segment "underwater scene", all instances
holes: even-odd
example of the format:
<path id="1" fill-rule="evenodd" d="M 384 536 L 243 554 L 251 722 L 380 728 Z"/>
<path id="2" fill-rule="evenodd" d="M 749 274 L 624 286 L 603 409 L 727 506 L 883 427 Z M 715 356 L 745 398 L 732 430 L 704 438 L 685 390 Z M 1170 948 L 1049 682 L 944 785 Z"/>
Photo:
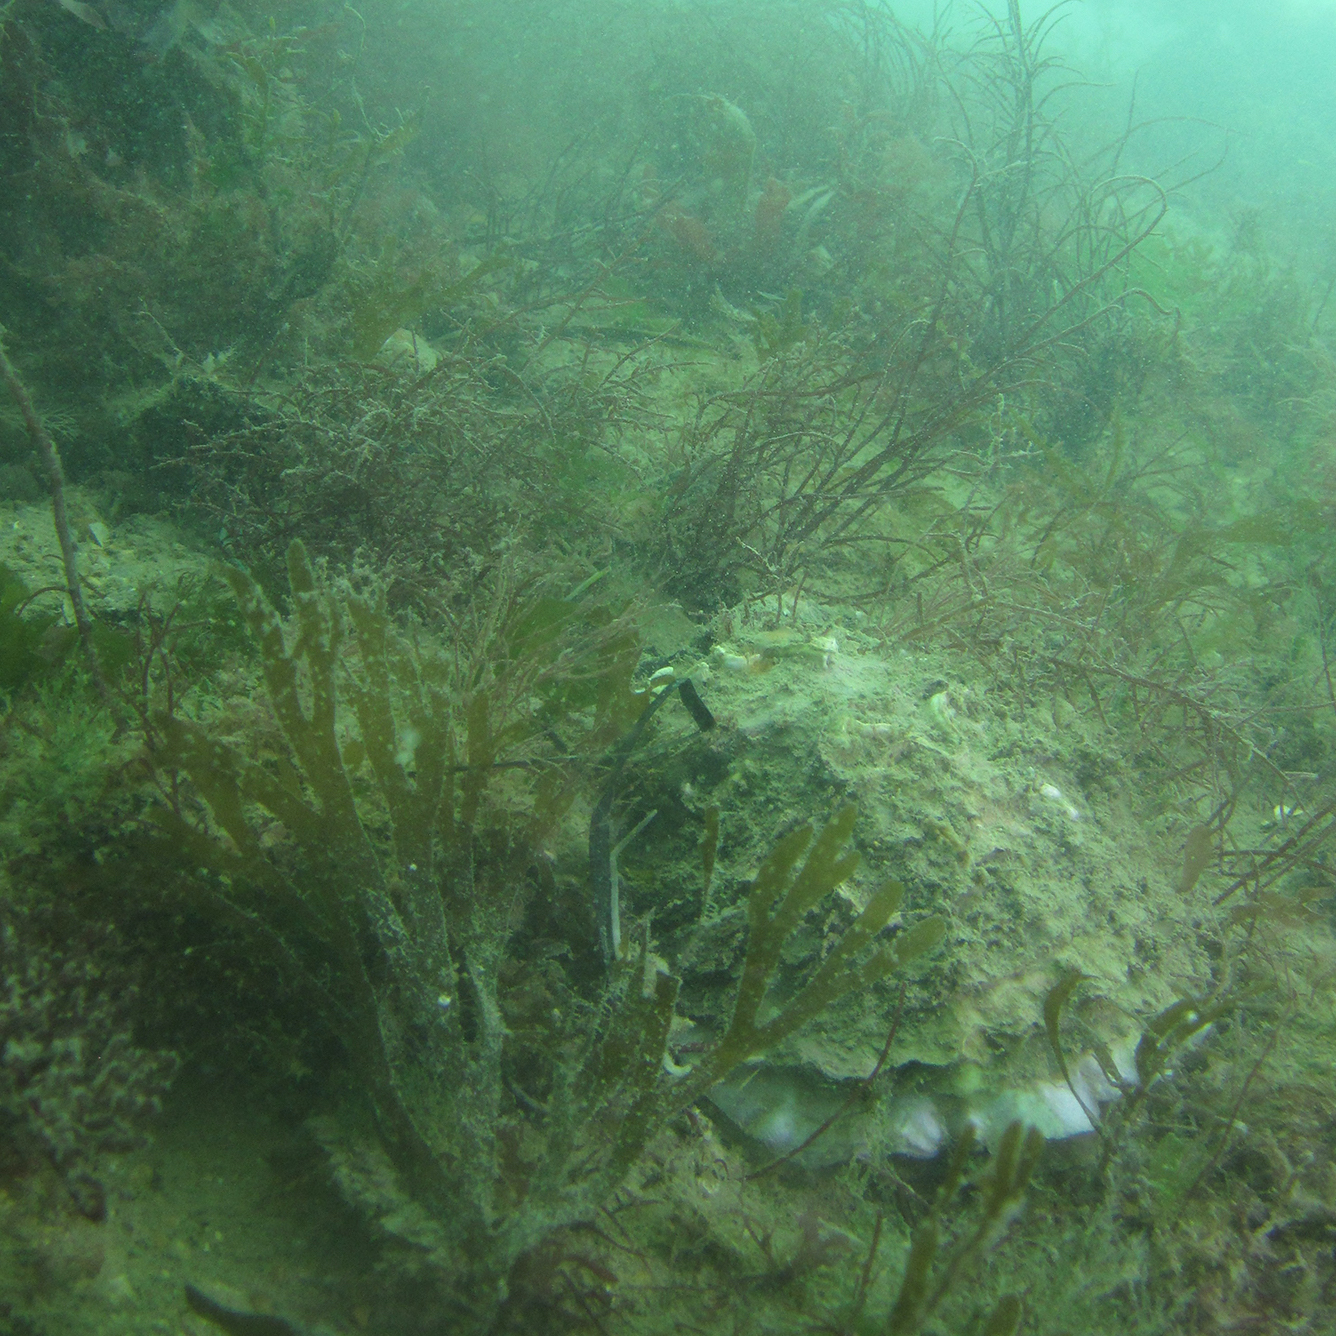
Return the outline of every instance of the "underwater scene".
<path id="1" fill-rule="evenodd" d="M 1336 1332 L 1336 9 L 1322 0 L 988 0 L 0 0 L 0 1336 L 770 1336 L 1126 1336 Z"/>

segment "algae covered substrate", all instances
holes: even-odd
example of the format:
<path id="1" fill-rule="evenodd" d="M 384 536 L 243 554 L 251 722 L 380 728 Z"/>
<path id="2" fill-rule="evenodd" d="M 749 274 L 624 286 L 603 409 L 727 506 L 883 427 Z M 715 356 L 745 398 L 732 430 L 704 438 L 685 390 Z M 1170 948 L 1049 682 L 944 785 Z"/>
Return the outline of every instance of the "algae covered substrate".
<path id="1" fill-rule="evenodd" d="M 1336 1024 L 1332 857 L 1336 812 L 1336 390 L 1330 68 L 1336 16 L 1327 6 L 957 5 L 948 9 L 824 0 L 416 0 L 390 5 L 12 0 L 0 18 L 0 1333 L 876 1334 L 1327 1332 L 1336 1324 Z"/>

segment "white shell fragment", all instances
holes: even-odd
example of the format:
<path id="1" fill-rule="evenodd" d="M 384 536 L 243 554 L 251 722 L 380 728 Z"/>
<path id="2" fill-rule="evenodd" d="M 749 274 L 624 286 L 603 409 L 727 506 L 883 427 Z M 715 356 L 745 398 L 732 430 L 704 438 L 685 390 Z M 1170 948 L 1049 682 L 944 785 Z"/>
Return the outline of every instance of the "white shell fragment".
<path id="1" fill-rule="evenodd" d="M 822 656 L 822 666 L 827 669 L 832 666 L 840 644 L 835 636 L 818 636 L 811 639 L 810 646 Z"/>
<path id="2" fill-rule="evenodd" d="M 377 360 L 390 365 L 397 365 L 426 372 L 434 369 L 438 362 L 438 355 L 428 342 L 411 331 L 401 328 L 390 335 L 381 347 Z"/>
<path id="3" fill-rule="evenodd" d="M 1080 810 L 1069 800 L 1057 786 L 1049 782 L 1045 782 L 1039 786 L 1038 791 L 1041 796 L 1059 806 L 1071 821 L 1079 821 L 1083 818 Z"/>
<path id="4" fill-rule="evenodd" d="M 947 1129 L 933 1101 L 925 1096 L 911 1096 L 891 1102 L 887 1121 L 891 1152 L 912 1158 L 927 1160 L 935 1157 L 947 1139 Z"/>
<path id="5" fill-rule="evenodd" d="M 714 666 L 728 671 L 741 672 L 749 671 L 750 663 L 749 659 L 741 655 L 721 649 L 715 649 L 713 658 Z"/>

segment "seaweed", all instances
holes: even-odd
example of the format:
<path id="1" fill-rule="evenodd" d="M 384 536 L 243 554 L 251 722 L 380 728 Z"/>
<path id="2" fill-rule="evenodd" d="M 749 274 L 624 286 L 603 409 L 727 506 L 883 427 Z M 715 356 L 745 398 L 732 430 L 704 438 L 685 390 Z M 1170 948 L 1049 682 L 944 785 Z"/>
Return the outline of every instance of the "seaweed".
<path id="1" fill-rule="evenodd" d="M 785 945 L 809 911 L 852 874 L 858 863 L 857 853 L 840 854 L 853 832 L 857 810 L 851 805 L 839 811 L 814 839 L 813 828 L 805 824 L 783 838 L 762 865 L 749 890 L 747 908 L 748 932 L 746 956 L 728 1028 L 693 1076 L 692 1085 L 703 1092 L 735 1067 L 775 1047 L 851 991 L 867 987 L 939 946 L 946 935 L 946 920 L 937 914 L 924 918 L 883 944 L 877 944 L 878 935 L 900 909 L 905 889 L 896 880 L 883 883 L 826 956 L 817 970 L 790 998 L 775 1002 L 769 991 Z"/>
<path id="2" fill-rule="evenodd" d="M 466 274 L 452 282 L 430 268 L 405 274 L 393 241 L 386 245 L 368 274 L 351 271 L 345 283 L 349 305 L 353 356 L 366 362 L 376 356 L 389 336 L 398 328 L 415 324 L 427 310 L 442 311 L 464 298 L 482 279 L 511 265 L 511 259 L 500 252 L 484 258 Z"/>
<path id="3" fill-rule="evenodd" d="M 738 1064 L 767 1051 L 847 993 L 908 964 L 943 940 L 944 920 L 930 917 L 881 945 L 877 939 L 903 899 L 898 883 L 883 886 L 794 996 L 775 1001 L 770 992 L 783 947 L 811 908 L 852 874 L 858 856 L 841 852 L 854 830 L 854 808 L 845 808 L 815 838 L 809 825 L 788 834 L 762 866 L 749 894 L 749 943 L 730 1026 L 691 1072 L 674 1080 L 664 1064 L 679 982 L 651 950 L 646 928 L 610 959 L 594 1006 L 576 992 L 577 978 L 544 980 L 523 949 L 524 906 L 539 892 L 538 851 L 574 799 L 573 756 L 627 723 L 636 642 L 589 609 L 548 598 L 502 600 L 458 660 L 394 625 L 381 599 L 324 591 L 301 544 L 287 555 L 295 618 L 288 627 L 252 577 L 236 567 L 225 572 L 256 643 L 273 716 L 287 749 L 267 763 L 200 722 L 164 712 L 153 723 L 164 801 L 155 819 L 186 857 L 211 873 L 206 899 L 304 984 L 344 1046 L 359 1089 L 344 1108 L 313 1123 L 343 1189 L 437 1278 L 461 1330 L 489 1330 L 519 1260 L 602 1204 L 669 1121 Z M 523 1042 L 506 1025 L 506 979 L 529 973 L 530 985 L 558 990 L 535 1039 Z M 650 713 L 643 711 L 615 754 L 629 754 Z M 563 758 L 542 751 L 560 735 Z"/>
<path id="4" fill-rule="evenodd" d="M 659 708 L 674 694 L 680 697 L 700 729 L 706 731 L 714 726 L 714 720 L 689 679 L 683 679 L 665 688 L 649 702 L 613 752 L 602 792 L 596 802 L 590 821 L 588 847 L 600 941 L 605 963 L 610 965 L 621 953 L 618 854 L 658 814 L 652 810 L 617 846 L 612 844 L 611 810 L 620 790 L 620 778 L 632 752 Z"/>
<path id="5" fill-rule="evenodd" d="M 812 217 L 827 208 L 832 216 L 830 240 L 842 257 L 859 258 L 849 277 L 825 250 L 832 290 L 820 322 L 802 316 L 817 301 L 789 281 L 777 309 L 750 321 L 760 367 L 744 384 L 700 396 L 695 418 L 682 431 L 681 466 L 664 511 L 661 542 L 674 593 L 701 608 L 800 587 L 898 539 L 891 513 L 956 471 L 967 443 L 999 400 L 1017 394 L 1048 418 L 1095 418 L 1097 432 L 1110 415 L 1108 401 L 1089 411 L 1093 389 L 1107 401 L 1097 363 L 1122 337 L 1129 257 L 1154 234 L 1167 209 L 1167 194 L 1154 180 L 1078 167 L 1048 107 L 1058 62 L 1044 51 L 1054 13 L 1025 28 L 1014 6 L 951 76 L 935 67 L 959 121 L 951 155 L 930 165 L 953 185 L 924 218 L 904 219 L 908 243 L 896 240 L 897 207 L 876 222 L 878 193 L 890 194 L 891 158 L 867 154 L 882 165 L 865 180 L 846 165 L 843 177 L 799 195 L 790 207 L 812 200 L 795 245 L 802 251 Z M 1127 136 L 1094 156 L 1116 166 Z"/>
<path id="6" fill-rule="evenodd" d="M 13 694 L 22 688 L 51 681 L 59 673 L 79 639 L 78 626 L 70 625 L 61 613 L 31 610 L 36 600 L 52 594 L 65 595 L 65 586 L 47 586 L 33 590 L 7 566 L 0 562 L 0 692 Z M 133 660 L 134 648 L 131 639 L 121 631 L 96 620 L 89 619 L 90 652 L 84 663 L 97 662 L 99 671 L 113 678 Z"/>
<path id="7" fill-rule="evenodd" d="M 51 494 L 53 519 L 61 551 L 67 592 L 90 676 L 103 700 L 110 703 L 110 693 L 93 645 L 93 625 L 86 607 L 78 566 L 77 551 L 67 515 L 64 485 L 64 472 L 55 443 L 37 414 L 27 390 L 4 350 L 3 344 L 4 328 L 0 325 L 0 376 L 19 408 Z"/>
<path id="8" fill-rule="evenodd" d="M 0 690 L 13 691 L 63 658 L 79 635 L 76 628 L 63 625 L 60 616 L 51 613 L 23 616 L 26 606 L 37 596 L 7 567 L 0 563 Z"/>
<path id="9" fill-rule="evenodd" d="M 816 336 L 817 330 L 803 322 L 802 315 L 802 291 L 794 287 L 788 293 L 775 314 L 765 311 L 756 311 L 752 328 L 753 340 L 758 360 L 764 361 L 790 351 L 797 345 L 808 341 Z"/>
<path id="10" fill-rule="evenodd" d="M 1173 1064 L 1190 1045 L 1204 1037 L 1211 1028 L 1238 1009 L 1241 1001 L 1240 992 L 1225 979 L 1206 997 L 1183 996 L 1144 1021 L 1133 1056 L 1133 1072 L 1123 1072 L 1104 1043 L 1093 1043 L 1093 1054 L 1106 1080 L 1121 1095 L 1109 1120 L 1101 1120 L 1099 1108 L 1089 1106 L 1071 1075 L 1062 1038 L 1062 1016 L 1076 991 L 1088 976 L 1075 969 L 1066 971 L 1044 998 L 1044 1020 L 1049 1046 L 1065 1083 L 1099 1135 L 1103 1147 L 1098 1172 L 1104 1175 L 1155 1086 L 1173 1073 Z"/>
<path id="11" fill-rule="evenodd" d="M 701 856 L 703 893 L 703 902 L 708 904 L 711 886 L 713 879 L 717 855 L 720 829 L 720 815 L 718 806 L 713 804 L 706 809 L 704 816 L 704 829 L 699 847 Z"/>
<path id="12" fill-rule="evenodd" d="M 506 359 L 462 335 L 456 346 L 437 346 L 435 368 L 349 361 L 311 366 L 278 395 L 257 396 L 233 429 L 190 432 L 185 459 L 192 485 L 191 505 L 211 524 L 226 548 L 242 553 L 266 587 L 280 587 L 288 544 L 299 537 L 315 559 L 329 557 L 345 565 L 364 560 L 385 580 L 392 603 L 411 602 L 438 616 L 442 586 L 458 575 L 471 580 L 517 544 L 540 551 L 548 534 L 587 541 L 592 523 L 616 527 L 615 505 L 599 508 L 590 499 L 609 492 L 611 476 L 603 441 L 642 419 L 646 365 L 624 361 L 601 376 L 551 367 L 523 375 Z"/>
<path id="13" fill-rule="evenodd" d="M 1026 1190 L 1043 1151 L 1044 1139 L 1036 1130 L 1014 1121 L 1005 1129 L 991 1158 L 990 1166 L 977 1182 L 967 1182 L 966 1171 L 977 1146 L 975 1129 L 967 1124 L 952 1151 L 945 1173 L 926 1215 L 913 1231 L 896 1296 L 882 1329 L 889 1336 L 910 1336 L 922 1330 L 949 1297 L 963 1288 L 969 1274 L 1012 1224 L 1023 1203 Z M 1016 1331 L 1023 1311 L 1019 1296 L 1007 1293 L 993 1306 L 983 1329 L 989 1336 L 1009 1336 Z M 853 1306 L 854 1316 L 861 1316 L 881 1235 L 882 1219 L 879 1215 Z M 953 1220 L 948 1214 L 959 1195 L 963 1200 L 960 1216 Z M 971 1225 L 964 1217 L 972 1205 L 978 1216 Z"/>

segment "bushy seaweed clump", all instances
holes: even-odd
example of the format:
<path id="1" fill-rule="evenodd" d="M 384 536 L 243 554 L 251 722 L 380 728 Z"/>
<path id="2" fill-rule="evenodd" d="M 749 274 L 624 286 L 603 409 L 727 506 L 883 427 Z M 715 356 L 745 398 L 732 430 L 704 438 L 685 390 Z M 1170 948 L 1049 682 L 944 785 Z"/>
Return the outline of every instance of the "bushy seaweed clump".
<path id="1" fill-rule="evenodd" d="M 396 605 L 439 606 L 446 587 L 463 570 L 482 571 L 520 537 L 530 551 L 578 532 L 583 542 L 614 525 L 608 493 L 618 474 L 607 440 L 644 418 L 639 369 L 633 362 L 579 373 L 563 368 L 517 370 L 493 349 L 463 340 L 458 347 L 430 351 L 430 367 L 412 360 L 365 365 L 349 362 L 310 369 L 279 399 L 250 405 L 237 429 L 197 437 L 187 456 L 193 489 L 192 503 L 228 552 L 240 555 L 264 580 L 280 580 L 289 543 L 299 538 L 313 556 L 348 564 L 357 556 L 372 566 Z"/>
<path id="2" fill-rule="evenodd" d="M 382 602 L 322 591 L 300 544 L 287 560 L 297 615 L 288 628 L 248 575 L 230 573 L 243 615 L 259 643 L 267 691 L 285 748 L 270 767 L 181 716 L 160 717 L 159 771 L 189 779 L 158 818 L 182 848 L 221 879 L 214 892 L 219 913 L 252 924 L 258 941 L 301 977 L 344 1046 L 357 1083 L 344 1108 L 316 1121 L 342 1187 L 438 1278 L 458 1330 L 488 1331 L 505 1301 L 513 1268 L 560 1228 L 578 1223 L 605 1201 L 667 1122 L 737 1065 L 773 1047 L 851 989 L 867 985 L 940 943 L 945 923 L 932 917 L 885 943 L 878 936 L 901 903 L 894 882 L 877 892 L 806 983 L 784 997 L 770 991 L 782 949 L 808 912 L 853 872 L 857 856 L 841 855 L 855 821 L 848 807 L 817 837 L 805 826 L 783 839 L 750 888 L 748 950 L 729 1026 L 689 1074 L 670 1077 L 663 1062 L 680 982 L 650 949 L 647 931 L 613 958 L 607 983 L 556 968 L 552 951 L 526 939 L 525 923 L 555 888 L 541 852 L 576 795 L 573 760 L 611 734 L 639 702 L 628 690 L 637 647 L 622 634 L 594 635 L 590 610 L 553 600 L 513 604 L 486 627 L 463 668 L 392 624 Z M 576 654 L 578 628 L 595 649 Z"/>

